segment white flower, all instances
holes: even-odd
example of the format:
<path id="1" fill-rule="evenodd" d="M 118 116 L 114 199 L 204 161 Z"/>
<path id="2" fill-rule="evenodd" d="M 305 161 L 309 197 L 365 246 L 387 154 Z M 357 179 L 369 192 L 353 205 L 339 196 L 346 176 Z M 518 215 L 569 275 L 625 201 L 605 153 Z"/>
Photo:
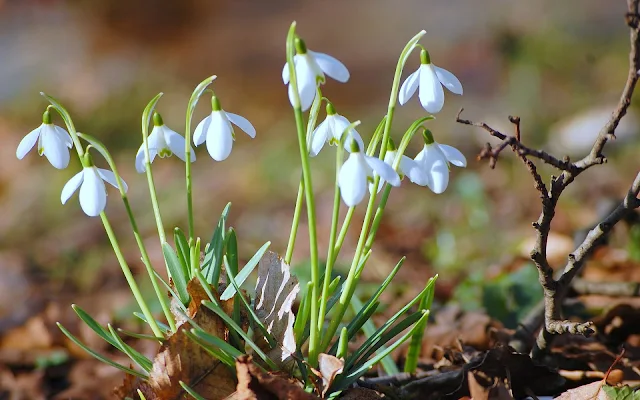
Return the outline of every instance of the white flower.
<path id="1" fill-rule="evenodd" d="M 316 156 L 327 142 L 333 145 L 341 142 L 342 135 L 351 123 L 343 116 L 336 113 L 332 105 L 330 103 L 327 107 L 327 116 L 325 120 L 317 126 L 311 134 L 309 150 L 312 157 Z M 358 148 L 364 148 L 364 143 L 359 133 L 355 129 L 351 129 L 347 132 L 348 137 L 344 144 L 345 150 L 350 151 L 351 147 L 351 143 L 354 139 L 358 144 Z"/>
<path id="2" fill-rule="evenodd" d="M 181 135 L 164 125 L 161 117 L 158 113 L 154 113 L 153 117 L 154 123 L 154 127 L 148 137 L 148 143 L 150 159 L 151 164 L 157 155 L 162 158 L 170 156 L 174 154 L 183 161 L 186 161 L 185 148 L 185 138 Z M 135 163 L 136 169 L 140 174 L 146 171 L 145 155 L 144 142 L 138 150 Z M 195 161 L 195 153 L 192 147 L 190 154 L 191 163 Z"/>
<path id="3" fill-rule="evenodd" d="M 342 83 L 348 81 L 350 75 L 345 65 L 335 58 L 326 54 L 311 51 L 306 49 L 304 42 L 300 39 L 296 39 L 296 54 L 293 60 L 296 73 L 298 91 L 300 99 L 300 104 L 302 111 L 306 111 L 311 105 L 316 95 L 316 90 L 318 83 L 325 83 L 325 74 Z M 294 104 L 294 95 L 292 86 L 290 84 L 290 73 L 288 64 L 286 62 L 282 71 L 282 78 L 285 85 L 289 83 L 288 92 L 289 98 L 292 105 Z"/>
<path id="4" fill-rule="evenodd" d="M 442 109 L 444 102 L 444 94 L 443 85 L 452 92 L 459 95 L 463 94 L 463 89 L 459 80 L 450 72 L 431 63 L 428 53 L 422 49 L 421 56 L 421 66 L 405 80 L 400 89 L 399 94 L 399 101 L 402 106 L 412 97 L 419 87 L 419 99 L 422 106 L 427 112 L 436 113 Z"/>
<path id="5" fill-rule="evenodd" d="M 47 110 L 43 115 L 43 123 L 24 137 L 19 144 L 16 153 L 17 159 L 23 159 L 28 152 L 38 143 L 38 152 L 41 157 L 44 154 L 52 165 L 58 169 L 63 169 L 67 167 L 70 159 L 69 150 L 73 144 L 72 139 L 66 130 L 51 123 L 49 111 Z"/>
<path id="6" fill-rule="evenodd" d="M 194 132 L 194 144 L 198 146 L 206 141 L 207 150 L 213 159 L 217 161 L 222 161 L 226 159 L 231 152 L 233 143 L 235 139 L 234 129 L 232 123 L 240 128 L 252 138 L 256 137 L 256 131 L 252 124 L 244 117 L 231 113 L 226 112 L 220 108 L 220 104 L 216 96 L 212 96 L 212 106 L 213 110 L 210 115 L 203 119 L 197 126 Z"/>
<path id="7" fill-rule="evenodd" d="M 103 181 L 105 181 L 117 188 L 117 179 L 113 172 L 109 170 L 97 168 L 94 165 L 89 167 L 84 167 L 82 171 L 73 176 L 64 186 L 61 193 L 61 201 L 64 205 L 75 191 L 80 187 L 79 199 L 82 210 L 89 216 L 98 216 L 104 209 L 106 205 L 107 194 L 105 185 Z M 127 191 L 127 187 L 126 182 L 122 181 L 125 192 Z"/>
<path id="8" fill-rule="evenodd" d="M 338 183 L 341 193 L 342 198 L 346 205 L 350 207 L 357 205 L 363 198 L 367 190 L 367 184 L 369 180 L 374 178 L 374 172 L 394 186 L 400 186 L 400 178 L 394 169 L 383 161 L 375 157 L 368 156 L 360 151 L 353 151 L 347 160 L 342 166 L 339 172 L 338 179 Z"/>
<path id="9" fill-rule="evenodd" d="M 452 146 L 440 144 L 434 141 L 429 131 L 425 131 L 425 144 L 423 149 L 414 159 L 417 163 L 421 172 L 420 174 L 414 174 L 415 183 L 422 186 L 428 186 L 434 193 L 439 194 L 445 191 L 448 185 L 449 177 L 449 163 L 459 167 L 466 167 L 467 164 L 466 159 L 462 153 Z"/>
<path id="10" fill-rule="evenodd" d="M 398 167 L 401 181 L 406 175 L 411 182 L 421 181 L 425 181 L 422 170 L 420 168 L 417 162 L 407 156 L 403 155 L 402 156 Z M 385 153 L 384 162 L 388 165 L 392 167 L 397 156 L 397 150 L 393 149 L 394 150 L 389 150 Z M 386 182 L 381 176 L 377 191 L 378 193 Z M 373 182 L 368 186 L 371 193 L 373 190 Z"/>

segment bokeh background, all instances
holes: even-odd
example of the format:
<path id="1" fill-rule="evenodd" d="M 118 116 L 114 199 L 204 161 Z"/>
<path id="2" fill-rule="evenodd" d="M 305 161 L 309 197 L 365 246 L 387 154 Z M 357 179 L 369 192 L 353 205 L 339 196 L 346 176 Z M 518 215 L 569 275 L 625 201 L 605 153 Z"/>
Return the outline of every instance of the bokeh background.
<path id="1" fill-rule="evenodd" d="M 264 241 L 272 241 L 272 250 L 285 251 L 300 172 L 293 117 L 280 76 L 284 58 L 284 39 L 290 22 L 297 19 L 299 32 L 312 50 L 329 53 L 344 62 L 352 73 L 346 85 L 329 80 L 323 89 L 342 115 L 363 121 L 359 130 L 366 141 L 385 112 L 396 60 L 405 42 L 422 28 L 428 31 L 421 43 L 429 50 L 434 63 L 453 72 L 464 83 L 464 96 L 446 95 L 445 107 L 430 124 L 437 141 L 459 147 L 469 160 L 467 169 L 452 168 L 450 188 L 441 196 L 407 182 L 392 192 L 388 209 L 365 279 L 375 287 L 403 254 L 409 257 L 398 280 L 398 293 L 414 294 L 433 273 L 440 273 L 438 297 L 442 303 L 453 299 L 467 308 L 489 307 L 512 326 L 522 311 L 517 302 L 532 303 L 539 295 L 535 270 L 524 260 L 531 246 L 531 224 L 539 214 L 538 196 L 524 167 L 506 151 L 494 171 L 475 158 L 485 141 L 495 143 L 486 132 L 455 123 L 456 113 L 464 107 L 463 117 L 485 121 L 501 131 L 513 132 L 507 115 L 520 115 L 524 142 L 560 155 L 583 156 L 618 100 L 628 69 L 628 30 L 623 19 L 627 7 L 623 0 L 486 0 L 482 1 L 446 0 L 256 1 L 158 0 L 112 1 L 0 0 L 0 332 L 6 332 L 56 303 L 62 316 L 73 301 L 109 319 L 128 314 L 129 295 L 99 219 L 84 216 L 75 197 L 63 206 L 59 201 L 62 185 L 81 168 L 76 159 L 62 172 L 34 153 L 19 162 L 14 154 L 21 137 L 39 125 L 46 104 L 39 91 L 58 97 L 70 111 L 78 130 L 97 136 L 107 144 L 129 186 L 131 202 L 157 268 L 163 269 L 145 177 L 134 172 L 134 155 L 141 142 L 140 115 L 147 102 L 160 91 L 165 93 L 158 106 L 168 127 L 183 132 L 185 106 L 193 88 L 208 75 L 219 75 L 213 86 L 225 110 L 247 116 L 259 132 L 253 141 L 239 130 L 231 157 L 222 163 L 213 162 L 202 147 L 193 166 L 197 234 L 208 241 L 224 204 L 233 202 L 229 221 L 238 231 L 241 255 L 247 260 Z M 561 265 L 577 231 L 593 224 L 608 201 L 621 197 L 638 170 L 638 119 L 634 105 L 621 127 L 618 140 L 608 147 L 609 162 L 582 175 L 563 197 L 553 226 L 554 265 Z M 174 157 L 155 161 L 154 169 L 165 226 L 186 228 L 183 164 Z M 321 253 L 325 253 L 333 193 L 333 158 L 327 150 L 312 162 L 317 198 Z M 144 273 L 125 213 L 115 191 L 111 191 L 107 211 L 133 270 Z M 416 98 L 397 110 L 392 133 L 397 138 L 415 118 L 425 115 Z M 307 254 L 306 224 L 301 225 L 294 263 L 304 265 Z M 501 293 L 526 293 L 525 299 L 487 296 L 491 284 Z M 341 259 L 347 262 L 358 234 L 352 230 Z M 206 98 L 197 108 L 193 125 L 209 112 Z M 417 51 L 409 60 L 403 78 L 419 64 Z M 422 146 L 417 139 L 407 151 L 413 157 Z M 618 235 L 621 247 L 626 246 L 624 226 Z M 364 209 L 357 212 L 354 227 L 359 226 Z"/>

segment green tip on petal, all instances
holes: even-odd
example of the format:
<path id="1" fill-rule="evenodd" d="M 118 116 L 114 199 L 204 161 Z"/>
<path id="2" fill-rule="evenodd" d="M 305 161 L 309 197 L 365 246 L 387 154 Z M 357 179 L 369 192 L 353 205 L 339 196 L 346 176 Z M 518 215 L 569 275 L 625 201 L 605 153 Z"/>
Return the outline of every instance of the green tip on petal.
<path id="1" fill-rule="evenodd" d="M 298 37 L 296 37 L 294 41 L 296 52 L 296 54 L 306 54 L 307 52 L 307 48 L 305 43 L 304 40 Z"/>
<path id="2" fill-rule="evenodd" d="M 389 138 L 387 144 L 387 151 L 395 151 L 397 148 L 394 142 L 391 138 Z"/>
<path id="3" fill-rule="evenodd" d="M 336 113 L 336 111 L 332 103 L 331 102 L 327 102 L 326 109 L 326 113 L 328 116 L 337 114 Z"/>
<path id="4" fill-rule="evenodd" d="M 154 112 L 153 116 L 153 120 L 154 126 L 160 126 L 164 125 L 163 120 L 161 116 L 158 112 Z"/>
<path id="5" fill-rule="evenodd" d="M 421 64 L 431 64 L 429 52 L 425 49 L 423 47 L 420 54 Z"/>
<path id="6" fill-rule="evenodd" d="M 433 137 L 432 133 L 429 129 L 425 129 L 423 132 L 423 136 L 425 144 L 426 145 L 430 145 L 434 143 L 435 141 Z"/>
<path id="7" fill-rule="evenodd" d="M 211 102 L 212 106 L 212 111 L 221 111 L 222 109 L 219 99 L 218 100 L 217 96 L 212 96 Z"/>
<path id="8" fill-rule="evenodd" d="M 352 153 L 356 153 L 360 152 L 360 148 L 356 140 L 351 140 L 350 147 L 350 152 Z"/>
<path id="9" fill-rule="evenodd" d="M 43 114 L 42 119 L 43 124 L 44 124 L 48 125 L 52 123 L 51 120 L 51 116 L 50 111 L 48 106 L 47 108 Z"/>

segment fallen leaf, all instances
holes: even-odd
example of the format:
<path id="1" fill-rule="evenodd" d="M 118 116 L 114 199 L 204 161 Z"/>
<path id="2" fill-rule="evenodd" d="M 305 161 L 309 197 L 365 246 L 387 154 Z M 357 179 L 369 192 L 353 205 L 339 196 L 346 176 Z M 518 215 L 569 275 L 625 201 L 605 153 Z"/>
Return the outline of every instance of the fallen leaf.
<path id="1" fill-rule="evenodd" d="M 295 318 L 292 307 L 300 288 L 297 278 L 290 273 L 290 267 L 275 252 L 267 251 L 259 262 L 258 271 L 258 279 L 256 285 L 256 314 L 279 345 L 271 349 L 263 338 L 259 341 L 262 349 L 268 350 L 267 354 L 281 369 L 286 369 L 293 361 L 292 354 L 296 351 L 295 339 L 293 333 L 293 326 Z"/>
<path id="2" fill-rule="evenodd" d="M 235 373 L 186 336 L 184 329 L 192 329 L 188 322 L 182 322 L 179 326 L 177 332 L 171 335 L 160 348 L 153 361 L 153 365 L 148 381 L 140 383 L 139 388 L 148 400 L 162 400 L 181 399 L 184 394 L 180 381 L 188 385 L 205 398 L 220 399 L 225 397 L 234 392 L 236 385 Z M 191 297 L 191 301 L 188 308 L 188 316 L 200 327 L 208 333 L 224 340 L 228 340 L 229 332 L 223 320 L 210 310 L 205 307 L 201 307 L 201 301 L 209 298 L 197 280 L 193 280 L 188 283 L 187 289 Z M 233 300 L 219 302 L 224 311 L 230 314 L 233 307 Z"/>
<path id="3" fill-rule="evenodd" d="M 318 357 L 319 369 L 320 374 L 322 379 L 322 397 L 324 398 L 327 392 L 334 380 L 337 375 L 343 372 L 344 360 L 328 354 L 320 353 Z"/>
<path id="4" fill-rule="evenodd" d="M 238 383 L 236 392 L 225 399 L 228 400 L 318 400 L 319 398 L 312 394 L 305 392 L 299 382 L 279 376 L 273 373 L 265 372 L 259 367 L 253 363 L 251 356 L 241 356 L 236 360 L 236 364 Z"/>
<path id="5" fill-rule="evenodd" d="M 556 397 L 556 400 L 582 400 L 586 399 L 593 400 L 609 400 L 609 397 L 603 389 L 604 381 L 595 381 L 595 382 L 575 388 L 569 390 Z"/>

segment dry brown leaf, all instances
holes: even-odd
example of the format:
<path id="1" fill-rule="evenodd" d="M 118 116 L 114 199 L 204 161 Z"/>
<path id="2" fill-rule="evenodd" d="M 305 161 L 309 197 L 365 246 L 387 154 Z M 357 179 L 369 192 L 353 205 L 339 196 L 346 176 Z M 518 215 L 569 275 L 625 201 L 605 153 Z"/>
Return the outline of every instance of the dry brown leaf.
<path id="1" fill-rule="evenodd" d="M 153 367 L 148 381 L 140 384 L 140 389 L 148 400 L 169 400 L 182 398 L 184 392 L 179 382 L 184 382 L 205 398 L 220 399 L 225 397 L 234 392 L 236 385 L 235 374 L 221 362 L 214 358 L 201 347 L 186 336 L 183 330 L 192 328 L 189 324 L 184 322 L 179 325 L 177 332 L 170 336 L 166 342 L 162 345 L 153 361 Z M 209 298 L 197 280 L 191 280 L 188 285 L 187 289 L 191 297 L 188 312 L 189 317 L 205 331 L 224 340 L 228 340 L 229 333 L 223 320 L 210 310 L 201 306 L 201 301 Z M 233 300 L 219 302 L 223 308 L 229 315 L 233 308 Z"/>
<path id="2" fill-rule="evenodd" d="M 318 400 L 318 396 L 305 392 L 301 385 L 296 381 L 275 375 L 274 373 L 265 372 L 252 362 L 251 356 L 241 356 L 236 361 L 236 365 L 238 382 L 237 391 L 225 399 L 228 400 Z"/>
<path id="3" fill-rule="evenodd" d="M 512 400 L 513 398 L 503 382 L 499 380 L 495 380 L 490 386 L 485 386 L 479 383 L 475 373 L 472 370 L 467 373 L 469 390 L 471 397 L 475 400 Z"/>
<path id="4" fill-rule="evenodd" d="M 352 388 L 345 390 L 340 397 L 341 400 L 378 400 L 383 398 L 379 393 L 374 390 L 362 387 L 356 387 Z"/>
<path id="5" fill-rule="evenodd" d="M 320 374 L 322 379 L 322 395 L 324 399 L 327 391 L 333 382 L 337 375 L 343 372 L 344 360 L 328 354 L 320 353 L 318 357 L 319 369 Z"/>
<path id="6" fill-rule="evenodd" d="M 602 388 L 604 381 L 598 381 L 585 385 L 566 391 L 556 398 L 556 400 L 583 400 L 587 399 L 592 400 L 608 400 L 609 398 Z"/>
<path id="7" fill-rule="evenodd" d="M 259 262 L 258 271 L 258 279 L 256 285 L 256 314 L 279 345 L 270 350 L 266 341 L 262 340 L 261 347 L 268 349 L 267 354 L 277 365 L 284 369 L 293 362 L 292 356 L 296 348 L 293 332 L 293 326 L 295 318 L 292 307 L 300 288 L 297 278 L 290 273 L 290 267 L 275 252 L 267 251 Z"/>

